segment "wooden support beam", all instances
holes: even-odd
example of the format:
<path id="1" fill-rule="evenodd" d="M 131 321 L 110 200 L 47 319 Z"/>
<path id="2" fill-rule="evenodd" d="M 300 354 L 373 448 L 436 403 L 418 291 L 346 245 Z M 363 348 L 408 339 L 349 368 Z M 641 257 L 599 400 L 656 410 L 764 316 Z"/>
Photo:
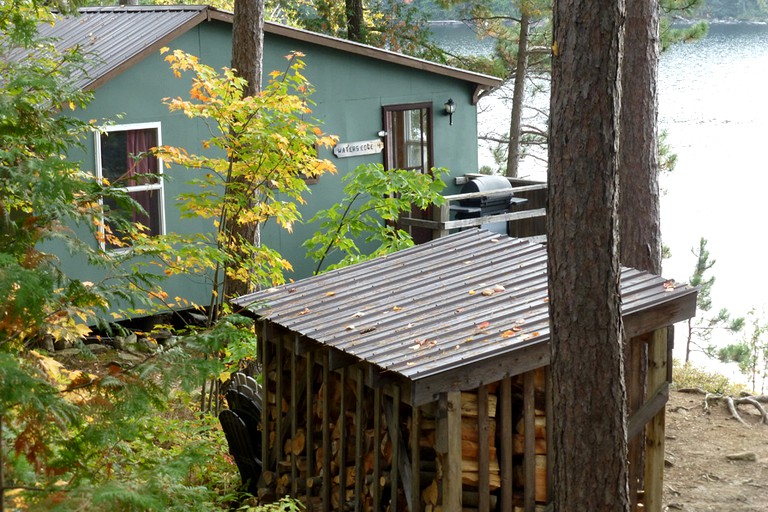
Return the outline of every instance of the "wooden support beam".
<path id="1" fill-rule="evenodd" d="M 554 414 L 553 386 L 552 382 L 551 367 L 547 365 L 544 369 L 545 375 L 545 414 L 547 419 L 546 424 L 546 489 L 547 503 L 554 498 L 554 452 L 552 448 L 554 445 L 554 432 L 552 419 Z"/>
<path id="2" fill-rule="evenodd" d="M 283 340 L 279 338 L 275 342 L 276 354 L 275 378 L 276 380 L 275 403 L 275 432 L 274 443 L 271 457 L 277 468 L 281 457 L 281 453 L 283 446 L 281 436 L 283 432 L 283 418 L 282 403 L 284 379 L 283 378 Z"/>
<path id="3" fill-rule="evenodd" d="M 323 512 L 330 512 L 332 506 L 331 495 L 331 486 L 332 482 L 331 471 L 331 446 L 329 390 L 330 380 L 330 374 L 328 356 L 328 350 L 323 353 L 322 368 L 322 394 L 321 398 L 322 402 L 321 406 L 322 410 L 322 473 L 323 477 L 322 482 L 322 500 Z"/>
<path id="4" fill-rule="evenodd" d="M 339 504 L 342 509 L 346 500 L 346 479 L 347 457 L 347 444 L 346 433 L 347 429 L 346 420 L 347 402 L 346 383 L 348 375 L 347 367 L 340 369 L 340 384 L 341 388 L 340 407 L 340 412 L 337 422 L 340 434 L 338 442 L 339 460 L 338 465 L 339 483 Z"/>
<path id="5" fill-rule="evenodd" d="M 524 437 L 524 512 L 535 512 L 536 502 L 536 465 L 535 442 L 535 398 L 534 375 L 533 371 L 527 371 L 523 377 L 523 405 Z"/>
<path id="6" fill-rule="evenodd" d="M 665 429 L 665 408 L 663 406 L 647 425 L 646 430 L 646 450 L 644 503 L 646 512 L 662 512 L 662 507 Z M 668 353 L 667 348 L 668 341 L 667 328 L 657 329 L 653 334 L 649 344 L 648 355 L 648 389 L 653 390 L 654 394 L 661 393 L 662 388 L 667 382 Z"/>
<path id="7" fill-rule="evenodd" d="M 489 421 L 488 390 L 487 386 L 481 385 L 477 391 L 477 405 L 478 419 L 477 417 L 478 439 L 478 506 L 479 510 L 486 511 L 490 509 L 489 442 Z"/>
<path id="8" fill-rule="evenodd" d="M 298 403 L 298 386 L 300 378 L 297 372 L 297 357 L 295 351 L 291 349 L 290 356 L 290 392 L 291 416 L 290 420 L 291 426 L 291 440 L 295 440 L 297 436 L 297 419 L 298 413 L 297 409 Z M 297 496 L 298 484 L 298 473 L 297 456 L 296 451 L 292 449 L 290 453 L 291 465 L 291 492 L 293 496 Z M 297 334 L 294 338 L 298 338 Z M 309 454 L 308 450 L 306 453 Z"/>
<path id="9" fill-rule="evenodd" d="M 381 422 L 381 405 L 383 392 L 381 388 L 377 387 L 374 390 L 374 405 L 373 409 L 374 419 L 374 457 L 373 480 L 373 510 L 377 511 L 381 510 L 381 478 L 382 474 L 381 469 Z"/>
<path id="10" fill-rule="evenodd" d="M 261 420 L 262 426 L 261 430 L 262 434 L 261 454 L 262 466 L 262 473 L 276 469 L 276 463 L 273 467 L 269 462 L 269 440 L 270 436 L 269 425 L 269 417 L 268 394 L 271 387 L 268 369 L 270 363 L 269 352 L 270 341 L 266 334 L 268 322 L 264 322 L 262 337 L 259 344 L 261 348 L 260 352 L 261 356 L 260 360 L 262 371 L 262 411 Z"/>
<path id="11" fill-rule="evenodd" d="M 411 422 L 411 426 L 409 444 L 412 449 L 410 454 L 411 460 L 410 468 L 411 478 L 411 483 L 410 488 L 405 491 L 411 495 L 410 503 L 409 512 L 421 512 L 421 501 L 420 497 L 421 489 L 421 462 L 419 446 L 421 428 L 422 410 L 418 407 L 412 408 Z"/>
<path id="12" fill-rule="evenodd" d="M 442 512 L 462 512 L 462 486 L 461 463 L 462 459 L 461 446 L 461 393 L 454 391 L 440 394 L 438 405 L 438 416 L 437 451 L 442 477 Z"/>
<path id="13" fill-rule="evenodd" d="M 315 458 L 314 433 L 313 429 L 314 423 L 314 400 L 313 377 L 314 353 L 308 353 L 304 355 L 306 363 L 305 374 L 306 402 L 305 406 L 306 430 L 306 446 L 305 450 L 306 458 L 306 477 L 308 481 L 315 476 Z M 306 484 L 306 508 L 310 511 L 312 492 L 312 487 Z"/>
<path id="14" fill-rule="evenodd" d="M 363 452 L 364 448 L 365 425 L 366 421 L 364 413 L 364 402 L 363 398 L 364 388 L 364 376 L 361 369 L 357 368 L 355 372 L 355 386 L 356 392 L 355 415 L 355 505 L 354 512 L 363 512 L 363 500 L 362 498 L 365 473 L 365 469 Z M 373 449 L 378 450 L 378 446 Z"/>
<path id="15" fill-rule="evenodd" d="M 513 510 L 513 440 L 512 395 L 512 385 L 510 376 L 501 380 L 497 417 L 501 434 L 501 449 L 499 456 L 501 483 L 501 506 L 500 510 L 504 511 Z"/>

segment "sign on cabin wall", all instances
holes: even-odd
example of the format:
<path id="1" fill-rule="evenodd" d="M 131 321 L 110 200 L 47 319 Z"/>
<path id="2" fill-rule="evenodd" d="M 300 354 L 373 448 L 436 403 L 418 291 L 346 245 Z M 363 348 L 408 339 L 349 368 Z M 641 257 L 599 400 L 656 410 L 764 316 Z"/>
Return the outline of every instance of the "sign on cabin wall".
<path id="1" fill-rule="evenodd" d="M 339 143 L 334 147 L 333 152 L 337 158 L 341 158 L 365 155 L 374 154 L 382 152 L 385 144 L 379 139 L 375 139 L 373 140 L 343 143 Z"/>

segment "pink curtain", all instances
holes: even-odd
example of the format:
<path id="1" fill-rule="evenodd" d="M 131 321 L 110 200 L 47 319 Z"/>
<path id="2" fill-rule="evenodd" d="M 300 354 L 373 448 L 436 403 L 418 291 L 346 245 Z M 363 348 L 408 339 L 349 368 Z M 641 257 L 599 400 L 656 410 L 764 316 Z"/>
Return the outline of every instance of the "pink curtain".
<path id="1" fill-rule="evenodd" d="M 127 132 L 126 140 L 128 157 L 126 179 L 127 177 L 127 186 L 143 185 L 158 182 L 155 177 L 141 177 L 142 174 L 156 175 L 158 171 L 158 162 L 154 156 L 145 156 L 137 161 L 136 156 L 145 152 L 157 145 L 156 131 L 151 129 L 135 130 Z M 134 200 L 140 204 L 148 215 L 144 215 L 137 211 L 133 212 L 133 222 L 140 222 L 149 228 L 153 234 L 159 231 L 159 206 L 157 198 L 158 190 L 150 190 L 146 191 L 136 192 L 131 194 Z"/>

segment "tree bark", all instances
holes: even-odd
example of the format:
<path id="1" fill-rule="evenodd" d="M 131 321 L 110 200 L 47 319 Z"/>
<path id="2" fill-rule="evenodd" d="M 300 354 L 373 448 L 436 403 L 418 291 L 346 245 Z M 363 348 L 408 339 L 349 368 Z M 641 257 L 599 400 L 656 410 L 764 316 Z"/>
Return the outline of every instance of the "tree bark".
<path id="1" fill-rule="evenodd" d="M 506 176 L 514 178 L 518 176 L 518 171 L 520 151 L 522 109 L 525 93 L 525 84 L 528 62 L 528 40 L 530 20 L 530 16 L 527 9 L 523 8 L 521 14 L 517 58 L 510 124 Z"/>
<path id="2" fill-rule="evenodd" d="M 237 70 L 238 75 L 247 80 L 248 84 L 245 95 L 252 96 L 261 91 L 262 77 L 263 46 L 264 0 L 235 0 L 234 8 L 232 42 L 232 67 Z"/>
<path id="3" fill-rule="evenodd" d="M 361 42 L 365 42 L 363 31 L 364 23 L 364 13 L 362 0 L 345 0 L 346 15 L 347 23 L 347 38 L 352 41 Z"/>
<path id="4" fill-rule="evenodd" d="M 549 158 L 548 256 L 554 419 L 553 451 L 554 511 L 588 510 L 612 512 L 629 510 L 628 490 L 626 408 L 619 284 L 618 203 L 618 138 L 621 92 L 620 84 L 624 6 L 623 0 L 603 0 L 597 2 L 555 1 L 553 21 L 554 33 Z"/>
<path id="5" fill-rule="evenodd" d="M 661 273 L 662 248 L 660 225 L 660 198 L 658 181 L 657 86 L 659 51 L 659 0 L 638 0 L 627 3 L 627 15 L 625 25 L 625 48 L 622 66 L 622 111 L 620 135 L 620 226 L 621 236 L 620 261 L 624 265 L 657 274 Z"/>
<path id="6" fill-rule="evenodd" d="M 232 49 L 232 66 L 237 72 L 239 76 L 247 81 L 244 96 L 254 96 L 262 91 L 264 0 L 235 0 L 233 22 Z M 247 265 L 247 253 L 237 250 L 242 242 L 260 245 L 260 229 L 257 223 L 240 223 L 235 212 L 229 212 L 224 219 L 225 236 L 229 247 L 228 252 L 235 260 L 234 265 Z M 224 277 L 223 296 L 226 300 L 252 291 L 249 283 L 234 279 L 225 273 Z"/>

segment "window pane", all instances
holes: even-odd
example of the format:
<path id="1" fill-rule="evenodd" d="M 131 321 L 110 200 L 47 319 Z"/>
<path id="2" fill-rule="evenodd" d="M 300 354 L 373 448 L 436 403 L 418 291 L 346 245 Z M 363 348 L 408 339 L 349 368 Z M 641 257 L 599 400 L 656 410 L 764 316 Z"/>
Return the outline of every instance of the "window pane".
<path id="1" fill-rule="evenodd" d="M 158 170 L 157 159 L 153 157 L 146 157 L 139 160 L 137 156 L 157 145 L 157 131 L 153 129 L 144 129 L 142 130 L 114 131 L 101 134 L 101 156 L 102 176 L 106 178 L 112 183 L 127 187 L 157 183 L 157 178 L 148 176 L 142 178 L 142 174 L 156 174 Z"/>
<path id="2" fill-rule="evenodd" d="M 161 235 L 162 219 L 162 182 L 155 177 L 159 170 L 158 162 L 155 157 L 135 158 L 135 156 L 143 153 L 157 145 L 158 131 L 155 127 L 150 129 L 113 131 L 100 135 L 101 147 L 101 176 L 108 179 L 113 184 L 125 188 L 128 195 L 141 206 L 144 212 L 137 208 L 130 208 L 124 204 L 119 205 L 113 200 L 105 199 L 104 203 L 109 211 L 108 218 L 106 222 L 113 235 L 121 239 L 125 239 L 126 233 L 118 228 L 126 222 L 139 223 L 147 228 L 147 233 L 151 235 Z M 105 246 L 109 249 L 119 248 L 118 245 L 107 242 Z"/>

